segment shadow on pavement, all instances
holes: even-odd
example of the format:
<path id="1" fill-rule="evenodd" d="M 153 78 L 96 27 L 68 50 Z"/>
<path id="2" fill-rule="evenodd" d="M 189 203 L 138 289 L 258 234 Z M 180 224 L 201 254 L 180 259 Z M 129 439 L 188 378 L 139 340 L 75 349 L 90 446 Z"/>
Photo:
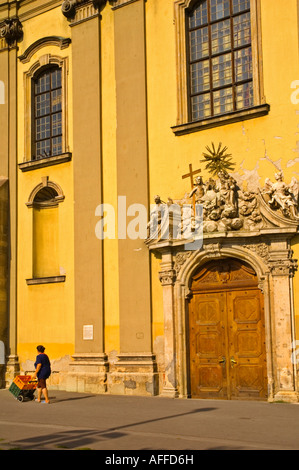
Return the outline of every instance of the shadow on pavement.
<path id="1" fill-rule="evenodd" d="M 189 412 L 145 420 L 107 429 L 100 431 L 96 429 L 81 429 L 59 432 L 54 432 L 47 435 L 42 435 L 25 439 L 17 440 L 9 444 L 11 450 L 45 450 L 49 449 L 56 450 L 79 450 L 91 445 L 109 440 L 122 438 L 130 435 L 130 428 L 151 423 L 200 413 L 213 411 L 217 409 L 213 407 L 206 407 L 193 410 Z M 72 399 L 90 398 L 90 396 L 84 396 L 86 397 L 74 398 Z"/>

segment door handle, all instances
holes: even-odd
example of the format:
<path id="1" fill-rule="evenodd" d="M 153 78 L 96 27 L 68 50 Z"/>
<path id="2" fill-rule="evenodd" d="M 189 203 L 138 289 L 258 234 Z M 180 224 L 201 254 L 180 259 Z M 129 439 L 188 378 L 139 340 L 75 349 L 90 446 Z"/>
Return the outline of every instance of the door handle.
<path id="1" fill-rule="evenodd" d="M 234 358 L 235 357 L 231 357 L 230 359 L 231 365 L 231 367 L 235 367 L 233 366 L 238 363 L 237 362 Z"/>
<path id="2" fill-rule="evenodd" d="M 226 363 L 226 359 L 223 355 L 222 359 L 219 360 L 219 364 L 225 364 Z"/>

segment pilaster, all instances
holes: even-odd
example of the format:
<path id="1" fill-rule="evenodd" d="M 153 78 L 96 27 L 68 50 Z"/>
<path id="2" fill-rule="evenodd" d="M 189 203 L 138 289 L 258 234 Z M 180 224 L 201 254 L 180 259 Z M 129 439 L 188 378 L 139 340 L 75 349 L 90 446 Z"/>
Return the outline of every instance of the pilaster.
<path id="1" fill-rule="evenodd" d="M 73 78 L 73 160 L 74 182 L 74 265 L 75 287 L 75 354 L 71 363 L 67 387 L 75 386 L 75 390 L 106 392 L 107 365 L 104 344 L 103 259 L 103 249 L 102 242 L 95 237 L 95 211 L 97 206 L 102 203 L 102 133 L 101 110 L 101 22 L 100 7 L 106 2 L 84 1 L 64 1 L 62 5 L 62 11 L 68 19 L 70 25 L 73 50 L 72 56 Z"/>
<path id="2" fill-rule="evenodd" d="M 159 380 L 156 363 L 156 356 L 149 352 L 138 352 L 134 353 L 120 353 L 117 357 L 118 361 L 112 368 L 108 378 L 108 386 L 109 392 L 113 394 L 132 395 L 147 395 L 151 396 L 157 394 L 158 382 Z"/>
<path id="3" fill-rule="evenodd" d="M 1 134 L 0 157 L 0 174 L 2 182 L 0 183 L 1 201 L 0 221 L 1 227 L 1 270 L 3 278 L 1 280 L 1 297 L 0 322 L 0 340 L 4 342 L 6 355 L 6 364 L 2 369 L 0 379 L 0 387 L 11 382 L 19 370 L 19 365 L 17 353 L 17 55 L 18 41 L 22 39 L 22 26 L 17 16 L 16 6 L 12 6 L 11 10 L 7 13 L 7 17 L 0 21 L 0 79 L 4 85 L 4 102 L 0 106 L 0 122 Z"/>
<path id="4" fill-rule="evenodd" d="M 126 196 L 127 207 L 118 209 L 118 217 L 123 217 L 122 211 L 126 211 L 131 204 L 141 204 L 148 208 L 149 204 L 148 194 L 149 190 L 148 157 L 146 65 L 145 4 L 145 0 L 125 1 L 118 0 L 113 3 L 114 17 L 115 65 L 117 114 L 117 133 L 116 138 L 117 160 L 117 191 L 119 196 Z M 149 255 L 143 241 L 139 239 L 131 240 L 126 233 L 118 241 L 119 300 L 120 336 L 120 353 L 112 377 L 115 391 L 118 384 L 124 393 L 145 393 L 156 394 L 156 366 L 155 357 L 152 353 L 150 263 Z M 146 383 L 151 384 L 146 392 L 137 385 L 142 383 L 141 376 Z M 125 386 L 132 383 L 132 387 Z"/>
<path id="5" fill-rule="evenodd" d="M 164 323 L 164 377 L 162 395 L 174 398 L 178 396 L 177 378 L 176 369 L 177 365 L 176 348 L 176 331 L 174 307 L 174 285 L 176 278 L 176 272 L 174 268 L 174 264 L 172 258 L 172 252 L 169 250 L 163 250 L 162 255 L 161 270 L 159 273 L 159 277 L 163 290 L 163 301 Z"/>
<path id="6" fill-rule="evenodd" d="M 296 375 L 296 366 L 292 362 L 292 357 L 291 352 L 292 344 L 296 344 L 295 327 L 295 322 L 293 306 L 293 277 L 298 267 L 297 261 L 292 258 L 293 254 L 289 247 L 289 243 L 284 240 L 278 240 L 272 247 L 268 264 L 272 279 L 272 302 L 274 338 L 273 350 L 275 351 L 274 368 L 275 381 L 274 394 L 274 400 L 281 400 L 289 402 L 298 402 L 299 395 L 298 395 Z"/>
<path id="7" fill-rule="evenodd" d="M 105 353 L 81 353 L 72 355 L 73 360 L 70 365 L 66 383 L 66 389 L 71 391 L 75 390 L 81 393 L 89 393 L 102 394 L 107 391 L 107 375 L 109 368 L 108 359 Z"/>

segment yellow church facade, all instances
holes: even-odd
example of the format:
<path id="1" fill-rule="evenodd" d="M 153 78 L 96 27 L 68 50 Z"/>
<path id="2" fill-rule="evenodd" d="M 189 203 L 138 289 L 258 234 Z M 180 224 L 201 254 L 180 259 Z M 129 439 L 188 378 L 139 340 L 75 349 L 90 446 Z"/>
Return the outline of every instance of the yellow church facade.
<path id="1" fill-rule="evenodd" d="M 52 372 L 49 384 L 52 388 L 79 392 L 200 398 L 298 401 L 297 359 L 299 318 L 298 230 L 299 152 L 299 2 L 295 0 L 80 0 L 0 0 L 0 214 L 1 224 L 0 386 L 8 386 L 16 374 L 32 372 L 38 344 L 43 344 L 51 360 Z"/>

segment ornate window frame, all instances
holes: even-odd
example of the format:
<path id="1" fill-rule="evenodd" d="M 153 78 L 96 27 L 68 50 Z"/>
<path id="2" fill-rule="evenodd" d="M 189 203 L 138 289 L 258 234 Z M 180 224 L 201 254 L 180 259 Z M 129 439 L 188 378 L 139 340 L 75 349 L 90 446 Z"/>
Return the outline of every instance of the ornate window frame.
<path id="1" fill-rule="evenodd" d="M 34 169 L 65 162 L 71 160 L 71 154 L 69 150 L 68 121 L 68 109 L 67 105 L 68 89 L 68 78 L 69 64 L 68 57 L 62 57 L 50 54 L 43 54 L 24 74 L 25 117 L 26 117 L 24 124 L 25 125 L 24 134 L 24 158 L 23 162 L 19 164 L 19 168 L 23 171 Z M 62 152 L 59 156 L 54 156 L 38 159 L 33 159 L 33 133 L 32 129 L 33 113 L 33 81 L 36 76 L 42 69 L 45 70 L 54 65 L 58 66 L 61 70 L 62 74 Z"/>
<path id="2" fill-rule="evenodd" d="M 199 0 L 175 0 L 174 5 L 174 14 L 176 45 L 177 85 L 177 108 L 178 112 L 176 125 L 171 128 L 175 135 L 181 135 L 242 120 L 255 118 L 269 114 L 270 107 L 266 102 L 263 84 L 262 49 L 261 24 L 261 0 L 250 0 L 252 39 L 253 71 L 254 101 L 254 107 L 204 119 L 199 121 L 190 121 L 188 106 L 188 75 L 187 66 L 188 62 L 187 58 L 186 29 L 186 11 Z"/>

